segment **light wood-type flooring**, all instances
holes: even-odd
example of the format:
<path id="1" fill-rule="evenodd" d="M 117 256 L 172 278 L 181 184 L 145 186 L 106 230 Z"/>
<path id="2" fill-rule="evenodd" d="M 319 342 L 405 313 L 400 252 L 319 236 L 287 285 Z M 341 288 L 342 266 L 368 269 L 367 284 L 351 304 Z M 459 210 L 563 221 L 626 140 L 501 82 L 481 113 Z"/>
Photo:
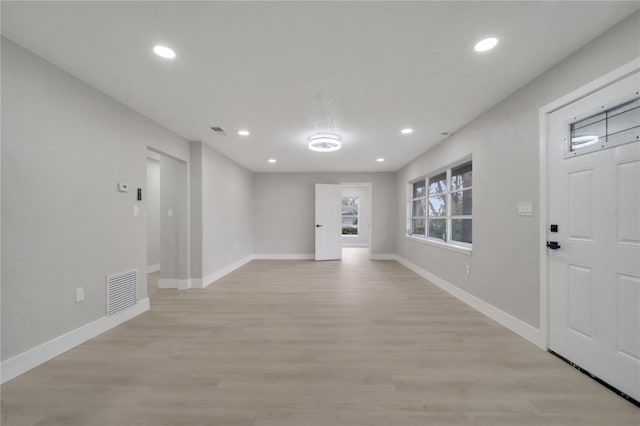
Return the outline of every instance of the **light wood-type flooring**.
<path id="1" fill-rule="evenodd" d="M 640 425 L 640 409 L 472 309 L 394 261 L 368 261 L 361 249 L 346 250 L 343 262 L 283 261 L 253 261 L 206 288 L 183 291 L 156 288 L 158 275 L 151 275 L 151 310 L 2 386 L 2 426 L 22 425 L 109 426 L 139 425 L 358 426 L 443 425 L 574 425 L 587 426 Z"/>

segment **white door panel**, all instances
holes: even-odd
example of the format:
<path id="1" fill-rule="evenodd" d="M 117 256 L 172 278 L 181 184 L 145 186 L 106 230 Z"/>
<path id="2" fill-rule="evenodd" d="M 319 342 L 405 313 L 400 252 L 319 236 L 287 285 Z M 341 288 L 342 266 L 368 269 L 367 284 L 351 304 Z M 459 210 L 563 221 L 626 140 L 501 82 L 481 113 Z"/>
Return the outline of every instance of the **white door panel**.
<path id="1" fill-rule="evenodd" d="M 559 250 L 549 250 L 550 349 L 554 351 L 636 399 L 640 401 L 640 143 L 633 132 L 628 132 L 621 137 L 601 138 L 586 148 L 570 151 L 570 124 L 638 97 L 640 79 L 636 73 L 552 113 L 548 116 L 549 224 L 558 224 L 558 233 L 548 232 L 548 241 L 557 241 L 560 245 Z M 612 112 L 604 123 L 588 124 L 581 137 L 588 138 L 602 129 L 609 134 L 620 127 L 622 122 Z M 640 99 L 637 108 L 631 103 L 630 109 L 640 114 Z M 623 117 L 629 123 L 630 112 Z"/>
<path id="2" fill-rule="evenodd" d="M 315 260 L 336 260 L 341 259 L 342 250 L 341 243 L 341 211 L 342 189 L 340 185 L 324 184 L 316 184 L 315 189 L 316 202 L 315 209 L 316 228 L 315 229 Z"/>

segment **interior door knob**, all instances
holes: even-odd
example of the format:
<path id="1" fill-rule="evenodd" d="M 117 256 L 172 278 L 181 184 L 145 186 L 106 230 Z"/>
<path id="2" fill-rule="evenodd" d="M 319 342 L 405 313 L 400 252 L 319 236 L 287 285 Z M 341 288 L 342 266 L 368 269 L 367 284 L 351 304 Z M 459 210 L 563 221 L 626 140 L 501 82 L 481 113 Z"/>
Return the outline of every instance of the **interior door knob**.
<path id="1" fill-rule="evenodd" d="M 320 224 L 316 224 L 316 228 L 320 228 L 324 226 Z"/>

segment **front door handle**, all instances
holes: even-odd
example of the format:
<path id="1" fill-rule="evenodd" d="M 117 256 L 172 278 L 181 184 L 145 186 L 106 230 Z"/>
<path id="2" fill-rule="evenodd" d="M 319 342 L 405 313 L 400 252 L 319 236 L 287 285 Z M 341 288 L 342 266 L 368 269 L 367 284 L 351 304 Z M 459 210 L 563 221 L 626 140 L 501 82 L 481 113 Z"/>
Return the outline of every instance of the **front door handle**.
<path id="1" fill-rule="evenodd" d="M 557 250 L 561 248 L 560 244 L 558 242 L 554 241 L 548 241 L 546 246 L 550 249 L 553 250 Z"/>

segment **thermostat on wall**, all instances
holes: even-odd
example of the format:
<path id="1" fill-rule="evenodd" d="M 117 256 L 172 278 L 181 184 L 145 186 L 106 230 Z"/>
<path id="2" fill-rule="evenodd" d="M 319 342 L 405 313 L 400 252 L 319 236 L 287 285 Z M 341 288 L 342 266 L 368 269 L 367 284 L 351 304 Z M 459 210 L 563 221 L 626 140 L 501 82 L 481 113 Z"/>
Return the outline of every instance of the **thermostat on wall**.
<path id="1" fill-rule="evenodd" d="M 128 192 L 128 184 L 124 183 L 119 183 L 118 186 L 118 190 L 121 192 Z"/>

